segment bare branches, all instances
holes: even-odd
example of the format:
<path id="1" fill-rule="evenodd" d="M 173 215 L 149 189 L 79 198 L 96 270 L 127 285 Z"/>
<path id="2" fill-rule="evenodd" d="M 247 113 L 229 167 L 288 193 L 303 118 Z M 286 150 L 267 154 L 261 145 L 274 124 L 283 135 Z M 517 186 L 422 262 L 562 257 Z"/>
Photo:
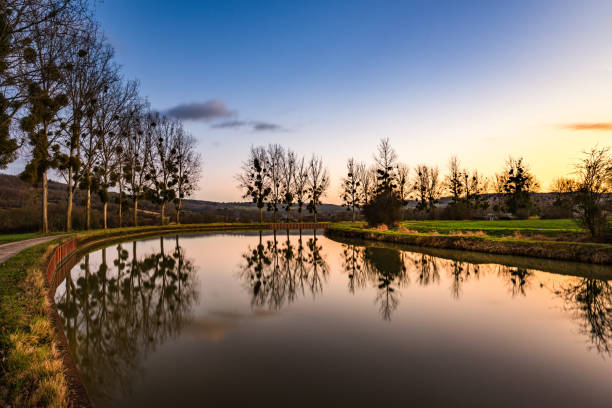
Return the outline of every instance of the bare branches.
<path id="1" fill-rule="evenodd" d="M 314 214 L 314 221 L 317 223 L 318 207 L 321 203 L 321 199 L 325 194 L 329 186 L 329 178 L 327 170 L 324 166 L 321 158 L 313 155 L 309 163 L 307 172 L 308 176 L 307 182 L 308 190 L 308 197 L 309 201 L 307 207 L 309 211 Z"/>

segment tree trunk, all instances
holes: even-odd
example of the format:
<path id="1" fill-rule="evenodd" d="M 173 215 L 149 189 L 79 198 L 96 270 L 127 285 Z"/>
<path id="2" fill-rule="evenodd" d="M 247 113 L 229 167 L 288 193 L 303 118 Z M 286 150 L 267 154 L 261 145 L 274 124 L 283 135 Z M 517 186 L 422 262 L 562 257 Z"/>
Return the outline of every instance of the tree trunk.
<path id="1" fill-rule="evenodd" d="M 88 230 L 90 229 L 91 219 L 91 187 L 88 186 L 87 191 L 86 211 L 86 229 Z"/>
<path id="2" fill-rule="evenodd" d="M 259 208 L 259 219 L 260 223 L 263 223 L 263 208 Z"/>
<path id="3" fill-rule="evenodd" d="M 161 221 L 160 225 L 164 225 L 164 221 L 165 209 L 166 204 L 164 201 L 161 205 L 161 210 L 160 214 L 161 218 L 160 223 Z"/>
<path id="4" fill-rule="evenodd" d="M 138 222 L 137 221 L 138 219 L 137 215 L 138 207 L 138 200 L 136 197 L 134 200 L 134 204 L 133 208 L 134 212 L 134 226 L 138 226 Z"/>
<path id="5" fill-rule="evenodd" d="M 354 224 L 355 220 L 355 206 L 353 206 L 352 209 L 352 221 Z"/>
<path id="6" fill-rule="evenodd" d="M 73 187 L 72 189 L 73 176 L 72 159 L 74 155 L 73 150 L 71 150 L 70 157 L 71 158 L 69 167 L 68 184 L 67 212 L 66 213 L 66 231 L 69 232 L 72 230 L 72 222 L 71 217 L 72 219 L 73 195 Z"/>
<path id="7" fill-rule="evenodd" d="M 122 202 L 123 204 L 122 197 L 123 199 L 122 192 L 122 184 L 120 181 L 119 186 L 119 228 L 123 227 L 122 226 Z M 120 176 L 121 178 L 121 174 L 120 172 Z"/>
<path id="8" fill-rule="evenodd" d="M 45 169 L 42 174 L 42 233 L 49 233 L 48 220 L 48 191 L 47 172 Z"/>
<path id="9" fill-rule="evenodd" d="M 317 213 L 315 209 L 314 214 L 314 221 L 316 224 L 317 220 Z"/>
<path id="10" fill-rule="evenodd" d="M 182 200 L 180 197 L 178 203 L 176 210 L 176 220 L 177 224 L 180 224 L 180 214 L 182 206 Z"/>
<path id="11" fill-rule="evenodd" d="M 104 229 L 107 229 L 107 214 L 108 202 L 104 202 L 103 209 L 104 225 Z"/>

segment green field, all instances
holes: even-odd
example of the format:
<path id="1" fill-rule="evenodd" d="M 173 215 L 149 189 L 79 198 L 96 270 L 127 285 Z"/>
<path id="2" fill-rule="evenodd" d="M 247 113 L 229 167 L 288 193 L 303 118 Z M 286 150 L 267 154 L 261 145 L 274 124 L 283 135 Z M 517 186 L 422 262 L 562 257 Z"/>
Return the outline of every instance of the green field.
<path id="1" fill-rule="evenodd" d="M 465 221 L 448 221 L 444 220 L 430 221 L 406 221 L 401 224 L 404 228 L 422 233 L 428 233 L 435 232 L 446 235 L 449 234 L 482 232 L 490 236 L 512 236 L 518 234 L 523 236 L 540 235 L 548 237 L 563 237 L 580 235 L 586 232 L 577 225 L 575 221 L 568 219 L 545 220 L 537 219 L 529 219 L 527 220 Z"/>

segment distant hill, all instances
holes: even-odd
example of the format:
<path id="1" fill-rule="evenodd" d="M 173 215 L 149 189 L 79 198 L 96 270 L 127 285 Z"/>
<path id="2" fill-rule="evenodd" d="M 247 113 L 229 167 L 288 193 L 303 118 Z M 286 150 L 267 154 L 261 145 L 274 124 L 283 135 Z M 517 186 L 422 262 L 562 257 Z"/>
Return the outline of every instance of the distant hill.
<path id="1" fill-rule="evenodd" d="M 12 232 L 35 231 L 40 230 L 41 192 L 40 186 L 26 183 L 14 175 L 0 174 L 0 232 Z M 183 201 L 182 223 L 203 222 L 258 221 L 259 211 L 254 203 L 246 202 L 218 202 L 188 199 Z M 50 229 L 59 230 L 65 227 L 67 187 L 65 183 L 49 181 L 49 195 L 48 204 Z M 159 223 L 159 207 L 148 201 L 142 199 L 139 203 L 139 224 L 146 225 Z M 74 200 L 73 223 L 75 229 L 83 229 L 85 225 L 85 207 L 86 193 L 78 190 Z M 321 220 L 335 220 L 348 219 L 348 214 L 344 207 L 332 204 L 324 204 L 320 206 L 319 215 Z M 97 194 L 92 194 L 92 228 L 102 227 L 102 203 Z M 110 193 L 109 222 L 110 226 L 119 226 L 118 193 Z M 130 201 L 123 209 L 123 225 L 132 225 L 133 215 Z M 165 214 L 173 220 L 175 216 L 174 206 L 170 203 Z M 305 209 L 303 215 L 304 220 L 310 220 L 310 215 Z M 272 214 L 264 210 L 264 216 L 271 220 Z M 294 218 L 298 215 L 293 210 L 290 215 Z M 281 210 L 281 218 L 285 216 Z"/>

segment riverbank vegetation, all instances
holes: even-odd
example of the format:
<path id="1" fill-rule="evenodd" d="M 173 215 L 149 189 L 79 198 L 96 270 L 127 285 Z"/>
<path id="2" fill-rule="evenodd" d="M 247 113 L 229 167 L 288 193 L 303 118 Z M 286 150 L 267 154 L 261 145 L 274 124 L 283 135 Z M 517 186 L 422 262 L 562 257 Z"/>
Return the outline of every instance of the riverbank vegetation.
<path id="1" fill-rule="evenodd" d="M 9 259 L 0 265 L 0 382 L 0 406 L 32 407 L 36 406 L 61 408 L 67 406 L 68 389 L 63 373 L 62 359 L 55 343 L 55 334 L 49 315 L 48 289 L 43 277 L 43 270 L 46 259 L 55 245 L 46 243 L 28 249 Z"/>
<path id="2" fill-rule="evenodd" d="M 583 158 L 576 163 L 571 177 L 563 177 L 556 180 L 551 187 L 553 192 L 547 203 L 537 203 L 533 196 L 540 188 L 540 183 L 522 158 L 508 158 L 501 172 L 489 179 L 477 170 L 469 171 L 462 167 L 457 157 L 450 157 L 447 176 L 444 177 L 438 167 L 419 164 L 411 171 L 408 165 L 400 162 L 388 139 L 382 139 L 374 156 L 374 164 L 369 166 L 352 158 L 347 159 L 347 174 L 342 180 L 340 196 L 355 221 L 358 208 L 369 226 L 397 227 L 404 220 L 466 220 L 475 219 L 488 220 L 519 219 L 526 220 L 531 217 L 546 219 L 574 218 L 574 226 L 565 225 L 575 233 L 578 228 L 588 232 L 591 240 L 599 242 L 610 242 L 612 238 L 610 218 L 612 207 L 612 154 L 609 147 L 595 147 L 583 153 Z M 445 205 L 441 205 L 443 194 L 447 194 Z M 423 225 L 413 224 L 417 230 L 423 230 Z M 523 231 L 532 235 L 538 232 L 536 228 L 532 231 Z M 494 234 L 500 235 L 506 232 L 503 228 Z M 441 227 L 447 232 L 452 231 L 449 223 L 449 228 Z M 546 230 L 543 235 L 550 235 L 551 231 Z"/>
<path id="3" fill-rule="evenodd" d="M 468 250 L 495 254 L 525 256 L 600 264 L 612 264 L 612 244 L 588 242 L 589 234 L 584 230 L 576 227 L 572 220 L 520 220 L 516 221 L 483 222 L 475 221 L 454 222 L 450 221 L 408 221 L 390 229 L 385 226 L 371 227 L 365 222 L 331 224 L 326 230 L 329 235 L 398 243 L 435 248 Z"/>

